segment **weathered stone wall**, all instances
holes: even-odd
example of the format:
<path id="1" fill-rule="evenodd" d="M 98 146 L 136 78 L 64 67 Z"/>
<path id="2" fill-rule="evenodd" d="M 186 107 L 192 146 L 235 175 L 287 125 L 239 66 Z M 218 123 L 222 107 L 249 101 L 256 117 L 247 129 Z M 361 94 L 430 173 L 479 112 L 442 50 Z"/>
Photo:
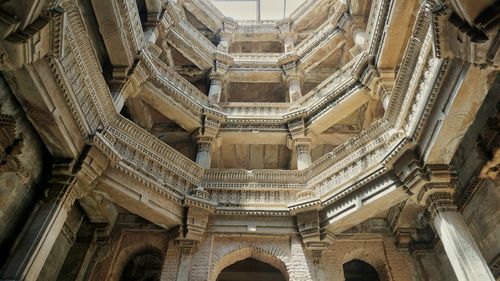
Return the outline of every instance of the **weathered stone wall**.
<path id="1" fill-rule="evenodd" d="M 360 259 L 370 264 L 377 270 L 382 281 L 408 281 L 413 280 L 411 258 L 405 253 L 397 250 L 393 239 L 383 238 L 367 241 L 336 241 L 325 251 L 319 264 L 314 264 L 311 252 L 305 249 L 300 239 L 294 236 L 233 235 L 215 234 L 208 234 L 193 254 L 189 274 L 189 281 L 200 281 L 204 280 L 215 281 L 219 273 L 228 266 L 238 261 L 251 258 L 270 264 L 278 269 L 291 281 L 322 280 L 327 281 L 344 280 L 342 265 L 354 259 Z M 179 250 L 171 243 L 165 261 L 161 281 L 173 281 L 176 277 L 177 266 L 179 262 Z"/>
<path id="2" fill-rule="evenodd" d="M 9 86 L 3 76 L 0 74 L 0 118 L 5 119 L 0 126 L 0 253 L 7 253 L 22 229 L 27 218 L 35 205 L 37 199 L 42 192 L 43 186 L 39 186 L 43 177 L 47 175 L 50 165 L 45 157 L 45 149 L 43 144 L 27 119 L 23 110 L 13 95 Z M 0 264 L 9 256 L 2 254 L 0 258 Z M 13 124 L 6 124 L 11 117 Z"/>
<path id="3" fill-rule="evenodd" d="M 124 268 L 127 263 L 133 256 L 142 251 L 149 250 L 160 253 L 164 257 L 168 249 L 169 240 L 165 230 L 146 228 L 145 229 L 137 228 L 128 228 L 124 225 L 117 227 L 109 238 L 99 243 L 99 247 L 92 259 L 92 263 L 88 268 L 86 280 L 93 280 L 97 281 L 104 280 L 114 280 L 118 281 Z"/>
<path id="4" fill-rule="evenodd" d="M 373 266 L 377 271 L 381 281 L 408 281 L 412 280 L 411 269 L 411 260 L 408 254 L 398 250 L 395 246 L 395 240 L 386 238 L 366 241 L 340 241 L 333 243 L 323 256 L 324 260 L 325 273 L 327 277 L 326 280 L 344 280 L 342 265 L 354 259 L 359 259 Z"/>

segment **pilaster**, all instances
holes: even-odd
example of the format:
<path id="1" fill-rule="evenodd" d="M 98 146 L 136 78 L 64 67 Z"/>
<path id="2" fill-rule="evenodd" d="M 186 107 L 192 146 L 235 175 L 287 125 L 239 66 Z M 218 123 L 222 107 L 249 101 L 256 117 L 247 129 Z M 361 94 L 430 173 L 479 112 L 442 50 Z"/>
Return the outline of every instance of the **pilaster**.
<path id="1" fill-rule="evenodd" d="M 191 192 L 191 194 L 186 196 L 184 200 L 184 206 L 187 210 L 186 213 L 185 224 L 182 225 L 176 239 L 176 244 L 180 251 L 180 258 L 176 277 L 176 281 L 188 281 L 191 264 L 192 255 L 196 249 L 197 246 L 202 240 L 210 215 L 214 213 L 217 204 L 209 200 L 209 194 L 200 187 Z"/>

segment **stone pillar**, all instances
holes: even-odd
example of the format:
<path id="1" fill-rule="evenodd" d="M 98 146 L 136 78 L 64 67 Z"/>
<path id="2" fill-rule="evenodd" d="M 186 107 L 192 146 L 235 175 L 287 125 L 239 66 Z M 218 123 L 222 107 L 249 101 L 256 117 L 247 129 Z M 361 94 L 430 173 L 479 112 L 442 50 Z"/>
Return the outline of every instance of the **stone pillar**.
<path id="1" fill-rule="evenodd" d="M 298 170 L 302 170 L 308 168 L 311 164 L 311 144 L 309 140 L 296 140 L 298 141 L 294 141 L 294 147 L 296 152 L 297 158 L 297 168 Z"/>
<path id="2" fill-rule="evenodd" d="M 284 49 L 285 53 L 289 53 L 293 51 L 294 49 L 294 44 L 296 40 L 296 38 L 292 36 L 287 36 L 283 38 L 284 45 Z"/>
<path id="3" fill-rule="evenodd" d="M 212 138 L 201 137 L 196 139 L 198 147 L 196 159 L 196 163 L 203 168 L 207 169 L 210 168 L 211 160 L 211 152 Z"/>
<path id="4" fill-rule="evenodd" d="M 74 184 L 75 178 L 72 176 L 60 176 L 52 180 L 52 184 L 48 190 L 47 196 L 42 204 L 33 217 L 29 226 L 19 242 L 12 255 L 8 261 L 1 277 L 2 280 L 20 280 L 33 281 L 37 280 L 39 274 L 58 236 L 62 229 L 71 208 L 77 198 L 77 192 Z"/>
<path id="5" fill-rule="evenodd" d="M 223 28 L 220 34 L 220 41 L 218 46 L 217 47 L 218 49 L 227 53 L 229 50 L 230 44 L 232 40 L 232 35 L 234 31 L 237 27 L 237 23 L 231 18 L 226 17 L 223 21 Z"/>
<path id="6" fill-rule="evenodd" d="M 291 74 L 293 75 L 288 75 L 287 80 L 289 91 L 289 100 L 290 102 L 294 102 L 300 99 L 302 96 L 300 85 L 300 80 L 301 82 L 300 76 L 295 74 Z"/>
<path id="7" fill-rule="evenodd" d="M 221 96 L 222 92 L 222 84 L 223 76 L 219 74 L 212 74 L 209 76 L 210 82 L 210 87 L 208 96 L 210 100 L 216 104 L 218 104 L 220 101 Z"/>
<path id="8" fill-rule="evenodd" d="M 229 34 L 222 34 L 220 38 L 220 41 L 217 47 L 218 50 L 228 53 L 229 51 L 230 43 L 231 39 L 231 35 Z"/>
<path id="9" fill-rule="evenodd" d="M 450 193 L 445 192 L 443 193 L 436 193 L 430 194 L 426 200 L 426 204 L 432 216 L 435 229 L 438 233 L 451 264 L 459 281 L 474 281 L 478 280 L 487 281 L 493 281 L 495 280 L 474 239 L 470 233 L 464 219 L 458 211 L 456 206 Z"/>

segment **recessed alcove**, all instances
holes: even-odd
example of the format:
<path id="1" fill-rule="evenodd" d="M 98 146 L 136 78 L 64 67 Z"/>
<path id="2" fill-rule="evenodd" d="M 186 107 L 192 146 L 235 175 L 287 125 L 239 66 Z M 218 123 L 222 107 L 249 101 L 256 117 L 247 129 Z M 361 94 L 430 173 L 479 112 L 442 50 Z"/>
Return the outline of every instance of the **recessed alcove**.
<path id="1" fill-rule="evenodd" d="M 357 259 L 355 259 L 348 262 L 343 265 L 343 269 L 345 281 L 380 281 L 378 274 L 374 267 L 367 263 Z"/>
<path id="2" fill-rule="evenodd" d="M 217 278 L 217 281 L 282 281 L 286 281 L 286 279 L 280 271 L 276 268 L 266 263 L 257 260 L 252 258 L 249 258 L 239 261 L 238 261 L 227 267 L 221 272 Z"/>

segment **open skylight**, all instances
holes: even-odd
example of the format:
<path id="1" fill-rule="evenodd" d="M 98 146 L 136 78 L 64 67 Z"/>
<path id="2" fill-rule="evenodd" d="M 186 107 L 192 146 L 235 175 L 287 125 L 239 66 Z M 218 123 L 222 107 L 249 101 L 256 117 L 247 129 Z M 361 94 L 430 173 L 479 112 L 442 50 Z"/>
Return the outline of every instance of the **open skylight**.
<path id="1" fill-rule="evenodd" d="M 210 0 L 213 5 L 222 12 L 225 16 L 230 17 L 236 20 L 249 20 L 256 21 L 277 20 L 282 19 L 287 17 L 306 0 Z"/>

